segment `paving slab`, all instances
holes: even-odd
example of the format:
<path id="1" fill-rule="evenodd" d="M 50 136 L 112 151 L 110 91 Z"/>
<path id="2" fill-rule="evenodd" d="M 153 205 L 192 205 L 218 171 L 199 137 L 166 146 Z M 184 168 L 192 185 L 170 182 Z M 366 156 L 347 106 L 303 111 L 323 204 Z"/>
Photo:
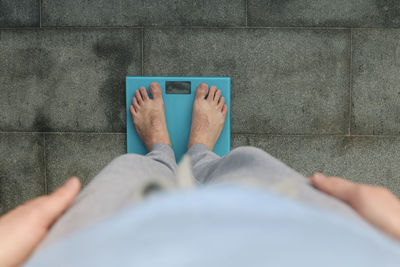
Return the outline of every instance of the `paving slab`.
<path id="1" fill-rule="evenodd" d="M 400 48 L 399 44 L 400 34 L 400 29 L 361 29 L 357 30 L 353 30 L 352 53 L 352 134 L 383 135 L 400 135 L 400 75 Z"/>
<path id="2" fill-rule="evenodd" d="M 0 28 L 17 27 L 40 27 L 40 0 L 0 0 Z"/>
<path id="3" fill-rule="evenodd" d="M 287 29 L 144 29 L 144 75 L 202 76 L 230 76 L 232 89 L 232 132 L 237 133 L 314 134 L 348 134 L 349 122 L 349 75 L 350 35 L 348 30 L 309 30 Z"/>
<path id="4" fill-rule="evenodd" d="M 47 26 L 245 26 L 246 22 L 246 0 L 222 0 L 218 1 L 208 0 L 192 0 L 175 1 L 153 0 L 115 0 L 111 1 L 107 0 L 88 1 L 72 0 L 67 1 L 59 0 L 42 0 L 42 25 Z"/>
<path id="5" fill-rule="evenodd" d="M 231 137 L 231 150 L 232 150 L 238 147 L 243 146 L 247 146 L 249 145 L 249 141 L 247 136 L 242 135 L 238 134 L 232 134 Z"/>
<path id="6" fill-rule="evenodd" d="M 46 134 L 45 138 L 46 146 L 46 161 L 47 181 L 48 193 L 52 191 L 63 184 L 69 177 L 76 176 L 80 178 L 83 186 L 87 185 L 111 160 L 122 154 L 126 153 L 126 134 L 84 134 L 68 133 L 66 134 Z"/>
<path id="7" fill-rule="evenodd" d="M 391 190 L 398 196 L 400 196 L 400 166 L 398 163 L 400 156 L 400 137 L 353 137 L 331 136 L 247 136 L 249 140 L 249 144 L 262 149 L 284 162 L 296 170 L 304 175 L 309 176 L 316 172 L 321 172 L 327 175 L 334 176 L 344 177 L 357 182 L 379 185 L 387 187 Z"/>
<path id="8" fill-rule="evenodd" d="M 248 26 L 266 26 L 283 27 L 287 26 L 302 27 L 363 27 L 400 27 L 400 1 L 370 0 L 321 0 L 317 1 L 313 0 L 248 0 Z"/>
<path id="9" fill-rule="evenodd" d="M 45 179 L 43 135 L 26 133 L 22 134 L 10 133 L 0 133 L 0 215 L 32 198 L 45 194 Z"/>
<path id="10" fill-rule="evenodd" d="M 36 30 L 0 30 L 0 105 L 1 109 L 0 120 L 0 131 L 81 132 L 125 132 L 125 75 L 141 75 L 141 30 L 131 29 L 40 29 Z"/>

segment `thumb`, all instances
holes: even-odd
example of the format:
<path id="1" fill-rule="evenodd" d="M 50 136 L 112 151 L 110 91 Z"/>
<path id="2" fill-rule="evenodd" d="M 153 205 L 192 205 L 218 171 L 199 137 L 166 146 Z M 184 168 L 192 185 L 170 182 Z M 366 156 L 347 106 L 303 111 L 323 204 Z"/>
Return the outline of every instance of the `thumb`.
<path id="1" fill-rule="evenodd" d="M 71 205 L 76 196 L 80 190 L 81 184 L 79 179 L 75 177 L 71 177 L 64 185 L 57 189 L 46 198 L 48 199 L 43 200 L 42 203 L 38 203 L 39 206 L 41 206 L 43 219 L 42 226 L 46 227 L 50 227 L 58 217 L 60 217 L 65 210 Z"/>
<path id="2" fill-rule="evenodd" d="M 382 187 L 363 184 L 354 183 L 344 179 L 335 177 L 326 177 L 319 173 L 315 173 L 310 179 L 311 182 L 317 189 L 345 202 L 349 205 L 362 217 L 368 222 L 392 236 L 400 240 L 400 201 L 396 196 L 387 189 Z"/>
<path id="3" fill-rule="evenodd" d="M 0 217 L 0 266 L 16 266 L 22 263 L 31 253 L 45 235 L 50 227 L 55 221 L 70 205 L 80 190 L 81 184 L 78 178 L 75 177 L 70 179 L 61 187 L 48 196 L 42 196 L 29 201 Z"/>
<path id="4" fill-rule="evenodd" d="M 348 180 L 336 177 L 327 177 L 320 173 L 316 173 L 309 178 L 311 182 L 317 189 L 345 202 L 350 203 L 353 195 L 353 194 L 357 188 L 358 184 L 348 181 Z"/>

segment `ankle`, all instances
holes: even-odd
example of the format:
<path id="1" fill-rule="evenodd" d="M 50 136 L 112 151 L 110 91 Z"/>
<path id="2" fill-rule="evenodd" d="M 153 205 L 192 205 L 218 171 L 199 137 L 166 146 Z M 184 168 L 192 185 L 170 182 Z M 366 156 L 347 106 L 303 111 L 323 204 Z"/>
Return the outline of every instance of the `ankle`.
<path id="1" fill-rule="evenodd" d="M 150 142 L 149 141 L 147 146 L 146 144 L 147 149 L 150 151 L 153 146 L 158 143 L 161 143 L 166 144 L 170 146 L 172 149 L 172 145 L 169 139 L 161 139 L 157 138 L 159 139 L 155 139 Z"/>
<path id="2" fill-rule="evenodd" d="M 214 148 L 209 145 L 207 145 L 207 142 L 195 141 L 191 142 L 189 142 L 187 150 L 188 148 L 188 150 L 192 147 L 197 144 L 200 144 L 206 146 L 209 151 L 212 151 L 213 149 Z"/>

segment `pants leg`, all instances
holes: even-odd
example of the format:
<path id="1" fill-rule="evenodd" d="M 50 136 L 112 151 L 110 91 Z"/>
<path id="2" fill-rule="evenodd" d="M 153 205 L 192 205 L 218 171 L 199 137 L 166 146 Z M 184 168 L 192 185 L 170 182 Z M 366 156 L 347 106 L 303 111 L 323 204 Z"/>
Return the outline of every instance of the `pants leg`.
<path id="1" fill-rule="evenodd" d="M 309 204 L 334 211 L 352 219 L 361 220 L 360 216 L 344 203 L 314 188 L 303 175 L 298 173 L 280 161 L 260 149 L 252 147 L 240 147 L 233 150 L 222 158 L 212 152 L 203 144 L 196 144 L 189 149 L 188 153 L 192 161 L 192 166 L 194 177 L 201 183 L 238 182 L 263 188 Z"/>
<path id="2" fill-rule="evenodd" d="M 42 247 L 72 232 L 90 225 L 100 220 L 117 212 L 127 206 L 134 204 L 142 199 L 147 194 L 155 190 L 163 188 L 165 189 L 174 187 L 175 183 L 175 172 L 177 167 L 173 150 L 166 144 L 162 143 L 158 143 L 153 146 L 151 151 L 145 156 L 133 154 L 125 154 L 115 159 L 104 168 L 82 191 L 77 197 L 72 205 L 60 219 L 56 222 L 43 242 Z"/>

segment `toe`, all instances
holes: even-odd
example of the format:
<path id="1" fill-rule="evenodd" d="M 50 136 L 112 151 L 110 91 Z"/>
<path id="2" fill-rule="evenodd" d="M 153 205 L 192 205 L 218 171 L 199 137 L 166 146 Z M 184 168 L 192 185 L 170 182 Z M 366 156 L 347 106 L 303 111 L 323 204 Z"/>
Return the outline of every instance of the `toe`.
<path id="1" fill-rule="evenodd" d="M 135 94 L 135 98 L 139 105 L 142 104 L 143 100 L 141 95 L 138 89 L 137 91 L 136 89 Z"/>
<path id="2" fill-rule="evenodd" d="M 132 104 L 129 109 L 132 117 L 133 117 L 137 114 L 136 113 L 135 109 Z"/>
<path id="3" fill-rule="evenodd" d="M 157 82 L 153 82 L 152 84 L 151 82 L 150 88 L 150 92 L 154 99 L 161 98 L 162 98 L 162 90 L 160 86 Z"/>
<path id="4" fill-rule="evenodd" d="M 215 94 L 217 90 L 218 89 L 214 86 L 211 86 L 209 92 L 207 99 L 207 100 L 212 101 L 214 101 Z"/>
<path id="5" fill-rule="evenodd" d="M 205 83 L 201 83 L 198 87 L 196 91 L 196 98 L 199 99 L 204 99 L 206 96 L 208 92 L 208 85 Z"/>
<path id="6" fill-rule="evenodd" d="M 147 91 L 145 87 L 141 87 L 140 89 L 140 93 L 142 97 L 143 100 L 145 101 L 149 99 L 149 97 L 147 93 Z"/>
<path id="7" fill-rule="evenodd" d="M 215 94 L 214 101 L 218 103 L 220 98 L 222 94 L 221 90 L 217 90 Z"/>
<path id="8" fill-rule="evenodd" d="M 225 98 L 223 97 L 221 97 L 218 102 L 218 107 L 222 110 L 223 107 L 225 103 Z"/>
<path id="9" fill-rule="evenodd" d="M 133 102 L 133 106 L 136 112 L 139 110 L 140 106 L 138 102 L 138 99 L 135 97 L 132 102 Z"/>
<path id="10" fill-rule="evenodd" d="M 225 104 L 222 109 L 222 112 L 225 117 L 228 111 L 228 108 L 226 104 Z"/>

